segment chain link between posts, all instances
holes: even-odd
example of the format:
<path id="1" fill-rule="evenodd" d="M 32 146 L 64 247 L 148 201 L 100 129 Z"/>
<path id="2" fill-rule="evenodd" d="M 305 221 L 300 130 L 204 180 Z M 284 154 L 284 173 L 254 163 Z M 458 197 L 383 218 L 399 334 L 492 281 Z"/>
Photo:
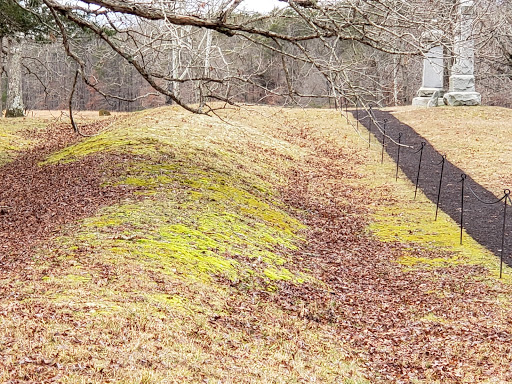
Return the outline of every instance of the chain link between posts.
<path id="1" fill-rule="evenodd" d="M 416 176 L 414 199 L 416 199 L 420 181 L 423 154 L 427 143 L 422 141 L 419 148 L 415 145 L 409 145 L 402 142 L 404 136 L 400 131 L 396 140 L 389 136 L 386 132 L 388 122 L 387 118 L 380 121 L 376 119 L 371 104 L 367 107 L 363 108 L 365 114 L 360 120 L 358 102 L 356 101 L 355 106 L 356 122 L 355 126 L 348 116 L 348 102 L 345 106 L 345 111 L 347 123 L 355 129 L 361 139 L 367 142 L 369 150 L 371 146 L 371 140 L 372 128 L 375 127 L 382 136 L 381 145 L 381 163 L 384 163 L 384 151 L 387 146 L 386 140 L 396 145 L 397 149 L 395 180 L 398 180 L 401 150 L 405 149 L 414 150 L 413 154 L 419 154 L 418 164 Z M 507 205 L 512 205 L 511 191 L 505 188 L 503 196 L 489 202 L 478 195 L 467 181 L 467 174 L 461 174 L 458 181 L 461 185 L 460 210 L 460 244 L 463 245 L 464 219 L 464 206 L 466 189 L 479 202 L 485 205 L 494 205 L 499 203 L 503 203 L 503 218 L 501 232 L 500 265 L 499 277 L 502 278 L 503 272 L 503 262 L 505 255 L 505 241 L 507 233 Z M 446 155 L 442 155 L 441 160 L 434 165 L 441 166 L 438 186 L 437 191 L 436 208 L 434 220 L 437 220 L 441 201 L 441 194 L 443 186 L 443 180 L 445 167 L 447 159 Z M 359 123 L 368 120 L 368 140 L 364 139 L 359 127 Z M 343 108 L 341 110 L 343 116 Z"/>

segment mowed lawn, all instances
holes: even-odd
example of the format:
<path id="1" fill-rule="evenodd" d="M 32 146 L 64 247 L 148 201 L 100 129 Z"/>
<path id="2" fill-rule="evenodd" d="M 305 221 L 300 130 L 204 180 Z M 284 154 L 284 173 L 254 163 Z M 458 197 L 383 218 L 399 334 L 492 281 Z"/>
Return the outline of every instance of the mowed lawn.
<path id="1" fill-rule="evenodd" d="M 219 111 L 220 118 L 194 115 L 172 107 L 127 114 L 107 121 L 98 135 L 61 145 L 51 153 L 40 153 L 37 170 L 72 181 L 84 167 L 98 186 L 84 191 L 83 199 L 69 198 L 59 191 L 59 210 L 70 212 L 68 221 L 45 221 L 39 240 L 26 231 L 18 231 L 33 242 L 29 250 L 4 241 L 0 269 L 0 382 L 131 383 L 489 383 L 512 381 L 512 342 L 511 271 L 506 267 L 504 280 L 497 279 L 498 265 L 494 256 L 470 239 L 459 247 L 457 225 L 443 214 L 437 222 L 432 221 L 433 205 L 423 196 L 411 201 L 413 186 L 403 178 L 395 182 L 392 162 L 380 163 L 380 152 L 373 150 L 335 110 L 252 107 Z M 5 162 L 11 162 L 25 150 L 38 147 L 31 125 L 48 123 L 35 117 L 0 122 L 0 130 L 11 144 Z M 7 209 L 0 217 L 1 229 L 15 221 L 16 207 L 2 200 Z M 92 206 L 85 217 L 71 214 L 85 201 Z M 17 172 L 7 166 L 0 169 L 0 181 Z M 33 196 L 20 194 L 15 201 L 30 206 Z M 407 116 L 432 112 L 403 110 Z M 100 199 L 92 195 L 104 190 L 107 197 Z M 449 113 L 470 113 L 463 108 Z"/>
<path id="2" fill-rule="evenodd" d="M 445 107 L 433 108 L 423 108 L 401 107 L 388 109 L 397 119 L 413 128 L 424 137 L 441 153 L 446 154 L 449 160 L 472 176 L 478 183 L 484 186 L 498 196 L 503 196 L 503 190 L 512 187 L 512 110 L 499 107 L 478 106 L 454 108 Z"/>

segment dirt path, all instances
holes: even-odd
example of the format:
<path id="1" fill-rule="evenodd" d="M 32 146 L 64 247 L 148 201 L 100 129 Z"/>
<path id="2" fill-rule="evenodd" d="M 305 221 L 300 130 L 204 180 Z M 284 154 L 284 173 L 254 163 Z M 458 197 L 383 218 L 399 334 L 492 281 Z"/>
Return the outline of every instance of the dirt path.
<path id="1" fill-rule="evenodd" d="M 414 131 L 412 127 L 402 123 L 390 113 L 384 111 L 374 110 L 375 118 L 383 125 L 383 121 L 387 118 L 386 134 L 398 141 L 398 133 L 402 133 L 401 143 L 414 146 L 414 148 L 402 148 L 400 152 L 400 168 L 411 181 L 415 184 L 418 173 L 418 168 L 421 143 L 425 143 L 422 159 L 419 181 L 419 188 L 436 205 L 440 178 L 442 155 L 423 137 Z M 481 203 L 475 196 L 486 202 L 492 202 L 497 200 L 496 196 L 467 175 L 465 182 L 463 223 L 466 232 L 482 245 L 500 257 L 501 249 L 504 203 L 490 204 Z M 452 218 L 455 222 L 460 223 L 461 209 L 461 175 L 466 173 L 448 160 L 445 161 L 440 199 L 440 208 Z M 383 135 L 368 118 L 365 112 L 359 111 L 360 122 L 367 128 L 369 127 L 376 140 L 381 144 Z M 512 265 L 512 236 L 508 235 L 505 241 L 504 260 L 508 265 Z M 396 163 L 398 155 L 398 146 L 388 140 L 384 149 Z M 512 229 L 512 212 L 508 212 L 506 226 L 509 234 Z"/>
<path id="2" fill-rule="evenodd" d="M 73 134 L 69 126 L 49 126 L 45 132 L 39 134 L 37 138 L 41 144 L 30 150 L 21 154 L 13 161 L 0 168 L 0 241 L 0 273 L 15 270 L 30 265 L 35 247 L 50 239 L 60 226 L 91 215 L 100 207 L 111 204 L 119 199 L 123 194 L 122 189 L 101 187 L 102 177 L 102 163 L 107 159 L 95 156 L 69 164 L 61 165 L 40 166 L 37 164 L 50 154 L 78 140 L 77 135 Z M 88 130 L 94 130 L 93 126 Z"/>

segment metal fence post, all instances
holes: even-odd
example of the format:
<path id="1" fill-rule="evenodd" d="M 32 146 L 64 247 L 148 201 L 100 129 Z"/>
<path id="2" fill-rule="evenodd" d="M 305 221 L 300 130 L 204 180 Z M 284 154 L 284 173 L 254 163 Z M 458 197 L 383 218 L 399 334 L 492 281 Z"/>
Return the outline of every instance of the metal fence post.
<path id="1" fill-rule="evenodd" d="M 436 206 L 435 218 L 435 222 L 436 221 L 438 217 L 438 211 L 440 202 L 440 198 L 442 185 L 443 175 L 446 158 L 446 155 L 443 155 L 442 158 L 440 165 L 441 163 L 441 168 L 439 185 L 438 190 Z"/>
<path id="2" fill-rule="evenodd" d="M 400 159 L 401 141 L 402 135 L 401 131 L 398 135 L 398 140 L 397 157 L 396 168 L 395 181 L 399 180 L 398 179 L 399 165 Z"/>
<path id="3" fill-rule="evenodd" d="M 421 147 L 419 151 L 420 155 L 418 166 L 416 181 L 414 197 L 416 200 L 420 174 L 422 159 L 423 151 L 426 144 L 427 143 L 423 142 L 421 143 Z"/>
<path id="4" fill-rule="evenodd" d="M 382 143 L 381 156 L 381 164 L 383 164 L 384 151 L 385 145 L 386 131 L 387 121 L 389 120 L 385 119 L 383 121 L 384 124 L 383 129 Z"/>
<path id="5" fill-rule="evenodd" d="M 462 182 L 461 189 L 461 205 L 460 224 L 460 245 L 464 244 L 463 243 L 463 231 L 464 223 L 463 225 L 464 207 L 464 192 L 465 182 L 467 175 L 465 174 L 461 174 L 461 184 Z"/>
<path id="6" fill-rule="evenodd" d="M 504 192 L 505 193 L 504 204 L 503 220 L 502 233 L 501 249 L 500 258 L 500 274 L 499 278 L 502 279 L 503 262 L 505 243 L 506 222 L 507 208 L 508 199 L 510 198 L 510 194 L 511 192 L 509 189 L 505 189 Z"/>

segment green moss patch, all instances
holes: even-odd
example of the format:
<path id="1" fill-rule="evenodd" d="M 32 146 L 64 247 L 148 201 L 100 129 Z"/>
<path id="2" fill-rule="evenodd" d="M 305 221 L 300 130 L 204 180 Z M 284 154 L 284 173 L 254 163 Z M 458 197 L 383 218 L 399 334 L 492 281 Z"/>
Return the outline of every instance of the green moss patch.
<path id="1" fill-rule="evenodd" d="M 89 156 L 108 159 L 102 166 L 104 186 L 130 192 L 117 204 L 105 207 L 93 216 L 62 228 L 50 245 L 34 254 L 31 276 L 6 281 L 16 294 L 13 303 L 1 302 L 2 310 L 9 311 L 9 316 L 0 317 L 1 339 L 8 343 L 0 354 L 7 371 L 0 371 L 0 382 L 22 377 L 35 381 L 58 376 L 60 382 L 188 382 L 258 382 L 297 383 L 305 381 L 328 383 L 366 383 L 332 326 L 303 317 L 279 304 L 282 294 L 287 301 L 294 284 L 320 284 L 294 262 L 293 254 L 305 241 L 303 235 L 307 229 L 295 211 L 282 202 L 281 187 L 286 187 L 287 173 L 310 152 L 272 135 L 273 129 L 261 129 L 249 122 L 228 124 L 219 119 L 191 115 L 174 108 L 164 108 L 135 114 L 115 124 L 98 136 L 86 139 L 49 156 L 39 166 L 73 162 Z M 19 360 L 31 355 L 22 365 Z M 48 371 L 34 371 L 42 366 Z"/>
<path id="2" fill-rule="evenodd" d="M 197 179 L 192 177 L 196 170 L 183 168 L 171 170 L 169 166 L 165 175 L 159 174 L 163 171 L 151 165 L 140 174 L 123 176 L 117 184 L 133 185 L 133 180 L 138 180 L 135 184 L 139 192 L 151 192 L 144 200 L 107 208 L 99 215 L 84 221 L 84 231 L 76 235 L 77 240 L 82 239 L 82 244 L 74 244 L 75 249 L 98 244 L 102 250 L 108 249 L 118 257 L 135 255 L 139 261 L 204 280 L 215 275 L 222 276 L 232 281 L 247 278 L 253 279 L 256 270 L 259 277 L 271 280 L 280 279 L 298 281 L 302 280 L 291 272 L 268 274 L 265 270 L 285 264 L 288 260 L 286 253 L 295 249 L 297 242 L 301 241 L 300 231 L 305 228 L 302 224 L 271 202 L 265 201 L 263 197 L 230 184 L 226 178 L 214 173 L 206 177 L 199 172 Z M 151 179 L 148 169 L 153 169 L 158 172 Z M 140 168 L 134 167 L 126 172 Z"/>
<path id="3" fill-rule="evenodd" d="M 278 192 L 271 186 L 276 177 L 269 168 L 263 175 L 265 156 L 252 166 L 245 160 L 246 152 L 242 153 L 239 141 L 221 143 L 211 138 L 198 143 L 190 137 L 190 132 L 172 128 L 167 130 L 147 124 L 147 113 L 140 113 L 137 119 L 130 121 L 128 127 L 121 126 L 71 146 L 49 157 L 42 165 L 58 162 L 65 163 L 98 153 L 114 153 L 132 156 L 123 163 L 111 164 L 112 169 L 123 168 L 117 179 L 105 180 L 105 184 L 134 188 L 137 195 L 144 197 L 105 210 L 98 215 L 85 221 L 83 229 L 74 236 L 74 240 L 67 239 L 69 252 L 94 245 L 100 253 L 106 250 L 117 258 L 134 256 L 141 262 L 198 279 L 208 279 L 212 276 L 221 276 L 232 281 L 261 279 L 268 281 L 283 280 L 299 282 L 304 280 L 303 276 L 283 267 L 289 260 L 287 256 L 302 239 L 300 233 L 305 227 L 283 210 L 280 202 L 271 196 Z M 283 166 L 287 166 L 289 145 L 283 156 Z"/>

